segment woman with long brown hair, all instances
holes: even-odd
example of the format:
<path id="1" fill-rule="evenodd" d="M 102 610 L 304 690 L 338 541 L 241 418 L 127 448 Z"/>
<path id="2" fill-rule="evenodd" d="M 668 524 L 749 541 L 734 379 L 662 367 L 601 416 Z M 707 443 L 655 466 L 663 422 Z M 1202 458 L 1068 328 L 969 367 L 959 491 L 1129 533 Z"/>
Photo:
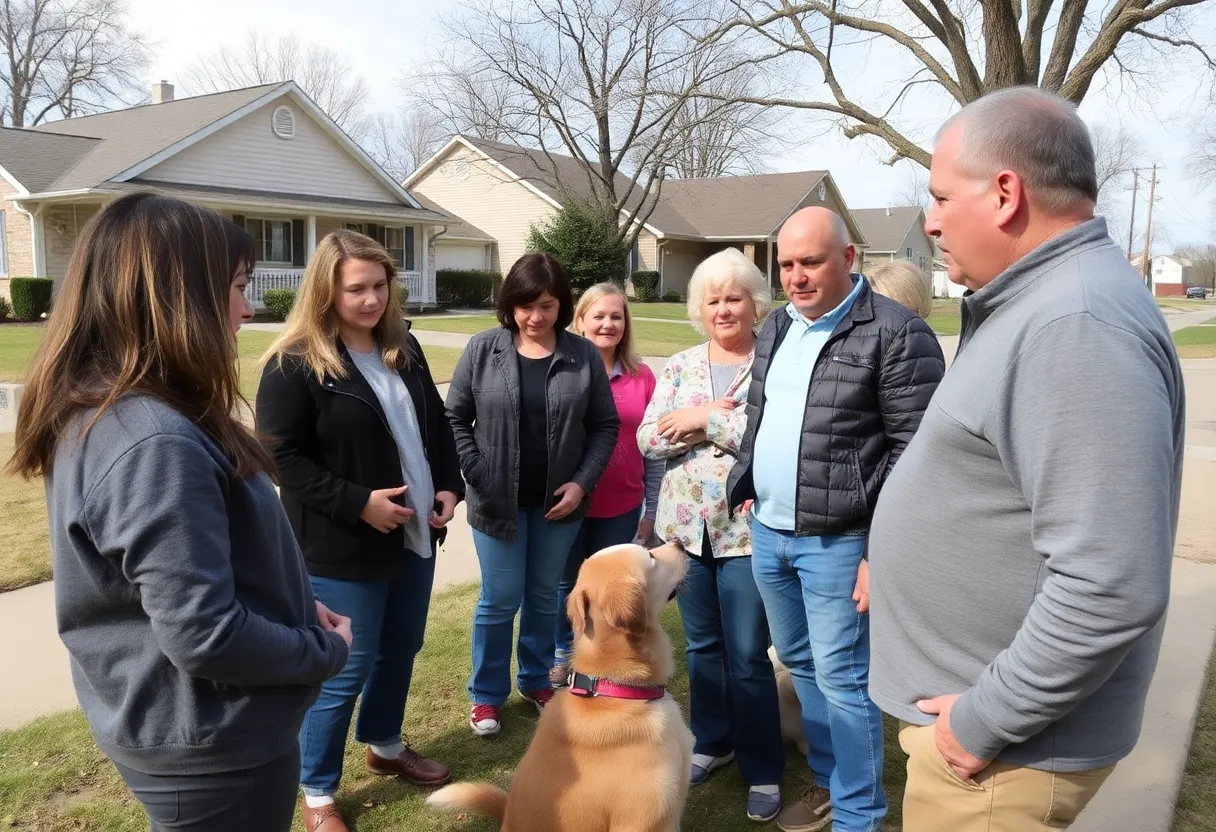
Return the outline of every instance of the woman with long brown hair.
<path id="1" fill-rule="evenodd" d="M 298 537 L 314 591 L 329 607 L 351 618 L 356 644 L 345 670 L 326 684 L 301 727 L 303 814 L 308 832 L 343 832 L 346 828 L 334 800 L 342 774 L 345 745 L 357 698 L 362 695 L 355 740 L 367 744 L 366 763 L 372 773 L 397 776 L 418 786 L 436 786 L 449 780 L 448 768 L 417 753 L 403 741 L 402 728 L 414 659 L 422 646 L 434 575 L 436 550 L 464 490 L 451 429 L 421 348 L 402 317 L 402 291 L 393 258 L 374 239 L 342 229 L 322 239 L 310 261 L 284 332 L 269 349 L 257 398 L 258 424 L 271 442 L 280 473 L 282 501 Z"/>
<path id="2" fill-rule="evenodd" d="M 322 682 L 344 667 L 351 639 L 350 622 L 315 602 L 294 537 L 270 480 L 271 458 L 238 418 L 236 330 L 253 313 L 243 293 L 254 258 L 252 239 L 209 209 L 150 194 L 132 194 L 105 206 L 83 229 L 30 373 L 18 421 L 12 473 L 46 477 L 58 627 L 69 653 L 76 692 L 94 737 L 147 811 L 153 830 L 284 832 L 290 827 L 298 781 L 298 729 Z"/>

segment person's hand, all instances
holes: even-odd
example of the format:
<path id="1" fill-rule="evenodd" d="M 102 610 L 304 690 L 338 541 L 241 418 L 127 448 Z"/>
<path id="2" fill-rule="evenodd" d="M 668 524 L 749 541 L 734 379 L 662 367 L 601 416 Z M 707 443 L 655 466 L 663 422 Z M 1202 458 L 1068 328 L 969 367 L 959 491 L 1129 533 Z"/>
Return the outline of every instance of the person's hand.
<path id="1" fill-rule="evenodd" d="M 917 707 L 924 713 L 937 716 L 934 731 L 934 738 L 937 749 L 945 761 L 962 780 L 969 781 L 989 765 L 991 761 L 979 759 L 965 750 L 952 732 L 950 725 L 950 714 L 953 706 L 959 698 L 958 693 L 917 701 Z"/>
<path id="2" fill-rule="evenodd" d="M 409 487 L 404 485 L 397 488 L 375 490 L 371 492 L 367 503 L 360 514 L 362 520 L 381 532 L 387 534 L 406 522 L 415 515 L 414 510 L 395 503 L 391 498 L 403 495 Z"/>
<path id="3" fill-rule="evenodd" d="M 753 505 L 754 501 L 753 499 L 748 499 L 735 508 L 736 512 L 741 514 L 745 517 L 749 514 Z"/>
<path id="4" fill-rule="evenodd" d="M 647 545 L 654 535 L 654 520 L 642 518 L 639 523 L 635 537 L 635 539 L 643 546 Z"/>
<path id="5" fill-rule="evenodd" d="M 585 495 L 584 489 L 575 482 L 567 482 L 556 489 L 553 495 L 559 498 L 558 502 L 546 513 L 545 518 L 549 520 L 558 520 L 572 513 L 580 504 Z"/>
<path id="6" fill-rule="evenodd" d="M 351 619 L 333 612 L 319 601 L 315 601 L 319 622 L 322 629 L 328 632 L 336 632 L 343 638 L 349 650 L 353 642 L 353 634 L 351 628 Z"/>
<path id="7" fill-rule="evenodd" d="M 435 497 L 442 507 L 442 512 L 432 511 L 428 523 L 431 528 L 436 529 L 443 528 L 452 519 L 459 497 L 455 493 L 448 491 L 441 491 L 436 493 Z"/>
<path id="8" fill-rule="evenodd" d="M 868 612 L 870 605 L 869 578 L 869 572 L 868 561 L 864 559 L 860 562 L 858 570 L 856 586 L 852 597 L 857 603 L 857 610 L 860 614 Z"/>
<path id="9" fill-rule="evenodd" d="M 659 434 L 670 443 L 688 442 L 697 435 L 703 436 L 707 428 L 710 415 L 714 410 L 729 412 L 736 406 L 732 399 L 722 399 L 705 406 L 687 407 L 676 409 L 661 416 L 657 424 Z"/>

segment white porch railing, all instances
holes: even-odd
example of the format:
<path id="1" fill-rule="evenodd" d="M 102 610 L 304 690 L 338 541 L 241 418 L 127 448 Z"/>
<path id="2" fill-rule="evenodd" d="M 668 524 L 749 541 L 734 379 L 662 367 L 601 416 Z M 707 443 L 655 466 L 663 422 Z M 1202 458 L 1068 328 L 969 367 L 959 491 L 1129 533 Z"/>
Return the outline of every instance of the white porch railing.
<path id="1" fill-rule="evenodd" d="M 282 289 L 294 290 L 298 288 L 305 270 L 296 268 L 270 268 L 258 267 L 254 269 L 247 287 L 246 294 L 252 304 L 258 308 L 264 307 L 264 294 L 267 290 Z M 433 274 L 423 275 L 421 271 L 398 272 L 399 278 L 405 287 L 407 294 L 406 302 L 410 305 L 427 305 L 436 303 L 436 288 Z"/>

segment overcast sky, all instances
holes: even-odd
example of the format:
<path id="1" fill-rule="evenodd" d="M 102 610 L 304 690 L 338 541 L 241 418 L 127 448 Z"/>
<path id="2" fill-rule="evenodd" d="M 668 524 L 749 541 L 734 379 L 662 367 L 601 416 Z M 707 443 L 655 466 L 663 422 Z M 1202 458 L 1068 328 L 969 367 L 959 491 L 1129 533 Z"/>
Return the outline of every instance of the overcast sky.
<path id="1" fill-rule="evenodd" d="M 397 80 L 402 66 L 423 53 L 438 37 L 437 11 L 452 8 L 449 0 L 364 0 L 357 4 L 339 4 L 329 0 L 162 0 L 131 0 L 131 24 L 155 43 L 156 51 L 147 83 L 163 78 L 177 84 L 197 57 L 225 45 L 239 45 L 249 28 L 272 34 L 294 33 L 303 43 L 320 42 L 340 53 L 370 84 L 376 109 L 389 108 L 398 102 Z M 1140 135 L 1149 154 L 1145 162 L 1165 165 L 1158 178 L 1158 197 L 1154 211 L 1154 251 L 1161 254 L 1179 243 L 1216 241 L 1216 212 L 1212 211 L 1216 187 L 1205 194 L 1186 172 L 1185 157 L 1188 150 L 1186 120 L 1193 112 L 1197 95 L 1208 95 L 1197 73 L 1177 75 L 1169 87 L 1153 96 L 1153 102 L 1131 109 L 1100 88 L 1080 108 L 1088 122 L 1124 123 Z M 828 168 L 851 208 L 880 207 L 894 201 L 907 180 L 911 162 L 889 167 L 882 163 L 883 155 L 860 142 L 834 134 L 795 145 L 767 163 L 773 171 Z M 1147 206 L 1146 190 L 1141 189 L 1137 221 L 1137 246 L 1142 245 L 1143 221 Z M 1112 235 L 1126 247 L 1128 230 L 1125 219 Z M 924 114 L 933 123 L 950 112 Z M 1206 35 L 1216 34 L 1216 20 L 1209 22 Z"/>

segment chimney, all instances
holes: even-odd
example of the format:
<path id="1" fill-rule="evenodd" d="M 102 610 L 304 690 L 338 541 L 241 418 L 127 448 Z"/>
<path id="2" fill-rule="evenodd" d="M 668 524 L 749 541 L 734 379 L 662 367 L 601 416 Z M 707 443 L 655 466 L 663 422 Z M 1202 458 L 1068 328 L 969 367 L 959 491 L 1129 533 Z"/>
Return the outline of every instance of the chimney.
<path id="1" fill-rule="evenodd" d="M 174 100 L 174 86 L 165 80 L 161 81 L 152 85 L 152 91 L 151 100 L 152 104 L 158 104 Z"/>

